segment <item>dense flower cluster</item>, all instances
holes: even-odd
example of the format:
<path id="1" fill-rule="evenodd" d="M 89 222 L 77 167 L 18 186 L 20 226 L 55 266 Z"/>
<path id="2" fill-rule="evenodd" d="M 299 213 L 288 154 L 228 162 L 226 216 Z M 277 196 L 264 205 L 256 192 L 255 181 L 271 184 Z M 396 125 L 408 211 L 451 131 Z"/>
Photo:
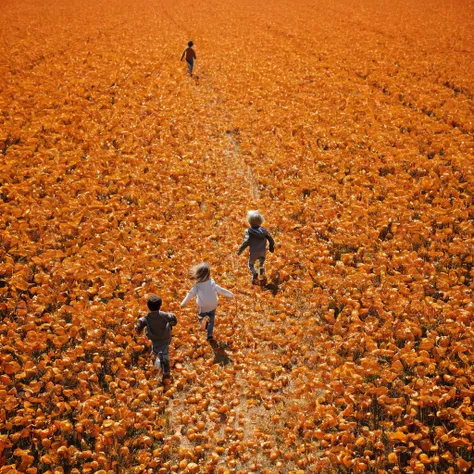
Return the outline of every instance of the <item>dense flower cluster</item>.
<path id="1" fill-rule="evenodd" d="M 280 473 L 472 473 L 474 462 L 473 282 L 474 206 L 474 86 L 471 69 L 474 28 L 469 28 L 470 1 L 458 2 L 459 10 L 441 0 L 414 3 L 401 12 L 399 2 L 387 1 L 376 9 L 370 0 L 242 2 L 136 0 L 7 2 L 0 12 L 3 40 L 0 56 L 0 474 L 9 473 Z M 186 273 L 192 264 L 207 260 L 217 281 L 237 294 L 236 302 L 221 301 L 216 318 L 216 347 L 207 345 L 193 309 L 180 310 L 178 304 L 190 286 Z M 160 294 L 166 310 L 178 315 L 171 352 L 172 383 L 166 386 L 154 375 L 148 340 L 132 330 L 149 294 Z M 266 288 L 251 287 L 245 259 L 235 255 L 243 236 L 247 209 L 262 210 L 277 247 L 268 260 L 269 283 Z M 195 40 L 198 57 L 193 80 L 178 58 L 189 38 Z"/>

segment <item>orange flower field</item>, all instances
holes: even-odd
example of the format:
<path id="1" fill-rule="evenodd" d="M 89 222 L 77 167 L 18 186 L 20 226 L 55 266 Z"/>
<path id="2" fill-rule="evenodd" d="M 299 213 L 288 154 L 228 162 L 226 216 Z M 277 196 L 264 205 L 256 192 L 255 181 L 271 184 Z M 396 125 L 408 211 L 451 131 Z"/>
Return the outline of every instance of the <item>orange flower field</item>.
<path id="1" fill-rule="evenodd" d="M 0 10 L 0 474 L 218 473 L 344 473 L 405 474 L 474 473 L 474 4 L 469 0 L 133 0 L 2 0 Z M 163 297 L 163 310 L 177 314 L 170 351 L 172 380 L 167 384 L 154 372 L 149 340 L 134 329 L 152 293 Z M 221 298 L 216 315 L 215 344 L 207 344 L 194 303 L 181 310 L 180 303 L 192 285 L 188 275 L 190 266 L 207 260 L 217 283 L 236 294 L 235 300 Z M 259 209 L 276 243 L 274 254 L 267 254 L 267 286 L 252 286 L 246 253 L 238 257 L 249 209 Z M 197 58 L 193 78 L 179 59 L 189 39 L 194 41 Z"/>

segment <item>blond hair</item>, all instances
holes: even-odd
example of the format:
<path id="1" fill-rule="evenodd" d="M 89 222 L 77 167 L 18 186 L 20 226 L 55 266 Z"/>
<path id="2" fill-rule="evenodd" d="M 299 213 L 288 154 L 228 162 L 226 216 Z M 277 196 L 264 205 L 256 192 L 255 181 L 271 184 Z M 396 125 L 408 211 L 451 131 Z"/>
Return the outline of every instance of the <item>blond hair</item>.
<path id="1" fill-rule="evenodd" d="M 263 224 L 264 220 L 264 216 L 257 210 L 249 210 L 247 214 L 247 219 L 248 223 L 252 226 L 259 226 Z"/>
<path id="2" fill-rule="evenodd" d="M 210 267 L 208 263 L 204 262 L 203 262 L 191 268 L 190 273 L 190 278 L 198 283 L 208 281 L 210 278 Z"/>

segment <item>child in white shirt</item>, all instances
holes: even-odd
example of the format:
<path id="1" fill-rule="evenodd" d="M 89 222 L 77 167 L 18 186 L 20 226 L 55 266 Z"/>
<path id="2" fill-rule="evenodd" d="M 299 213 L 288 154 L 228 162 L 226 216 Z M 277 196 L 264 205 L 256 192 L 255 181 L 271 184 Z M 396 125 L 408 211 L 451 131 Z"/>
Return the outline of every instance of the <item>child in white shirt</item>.
<path id="1" fill-rule="evenodd" d="M 213 340 L 213 333 L 215 314 L 218 302 L 217 292 L 229 298 L 235 297 L 231 292 L 220 287 L 210 277 L 210 266 L 206 263 L 202 263 L 192 268 L 190 274 L 190 278 L 196 282 L 182 302 L 181 307 L 185 306 L 191 298 L 196 297 L 196 302 L 198 306 L 198 315 L 199 319 L 203 324 L 204 318 L 208 318 L 207 325 L 207 340 Z"/>

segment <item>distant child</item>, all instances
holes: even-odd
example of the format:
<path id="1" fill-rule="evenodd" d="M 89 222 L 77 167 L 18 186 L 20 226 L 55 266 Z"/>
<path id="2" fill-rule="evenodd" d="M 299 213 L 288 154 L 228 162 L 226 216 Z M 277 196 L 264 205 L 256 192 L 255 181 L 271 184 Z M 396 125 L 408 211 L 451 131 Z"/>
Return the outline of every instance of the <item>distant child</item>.
<path id="1" fill-rule="evenodd" d="M 193 267 L 190 272 L 190 277 L 195 283 L 182 302 L 181 307 L 185 306 L 191 298 L 196 297 L 196 301 L 198 306 L 198 317 L 203 328 L 207 325 L 207 340 L 213 340 L 213 333 L 215 314 L 218 302 L 217 292 L 229 298 L 235 297 L 231 292 L 220 287 L 210 277 L 210 266 L 206 263 L 202 263 Z M 208 318 L 206 321 L 204 318 Z"/>
<path id="2" fill-rule="evenodd" d="M 188 42 L 188 47 L 184 50 L 181 57 L 181 62 L 185 57 L 188 67 L 188 73 L 191 77 L 192 75 L 194 64 L 195 59 L 196 61 L 196 54 L 193 48 L 192 48 L 195 44 L 191 41 Z"/>
<path id="3" fill-rule="evenodd" d="M 266 242 L 268 239 L 269 245 L 269 250 L 272 254 L 274 251 L 275 242 L 270 234 L 262 225 L 264 221 L 263 215 L 257 210 L 250 210 L 247 215 L 247 220 L 250 226 L 246 231 L 244 241 L 237 252 L 239 256 L 248 246 L 250 249 L 248 266 L 252 274 L 252 284 L 257 284 L 258 278 L 258 273 L 254 266 L 255 262 L 259 259 L 260 269 L 260 275 L 263 281 L 265 281 L 265 272 L 264 265 L 266 254 Z"/>
<path id="4" fill-rule="evenodd" d="M 146 327 L 146 335 L 152 342 L 152 352 L 156 357 L 154 367 L 156 371 L 161 367 L 163 371 L 163 380 L 170 378 L 169 347 L 172 336 L 171 331 L 173 326 L 177 325 L 177 317 L 173 314 L 160 311 L 162 304 L 162 299 L 158 296 L 150 296 L 147 300 L 147 306 L 150 311 L 146 316 L 139 319 L 136 326 L 136 330 L 139 334 Z"/>

